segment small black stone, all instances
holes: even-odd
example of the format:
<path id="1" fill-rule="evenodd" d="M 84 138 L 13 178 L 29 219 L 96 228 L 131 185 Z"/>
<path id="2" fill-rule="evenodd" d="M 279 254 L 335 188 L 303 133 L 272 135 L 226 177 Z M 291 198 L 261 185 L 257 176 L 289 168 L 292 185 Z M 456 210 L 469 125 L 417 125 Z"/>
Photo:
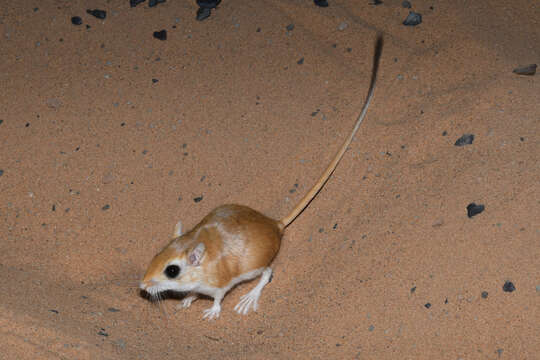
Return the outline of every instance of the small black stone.
<path id="1" fill-rule="evenodd" d="M 447 134 L 448 134 L 446 130 L 445 129 L 442 133 L 442 136 L 447 136 Z"/>
<path id="2" fill-rule="evenodd" d="M 4 170 L 0 169 L 0 175 L 1 177 L 4 173 Z"/>
<path id="3" fill-rule="evenodd" d="M 135 7 L 139 4 L 145 1 L 146 0 L 130 0 L 130 7 Z"/>
<path id="4" fill-rule="evenodd" d="M 320 7 L 328 7 L 329 5 L 327 1 L 328 0 L 314 0 L 314 4 Z"/>
<path id="5" fill-rule="evenodd" d="M 56 211 L 56 206 L 54 203 L 52 206 L 52 210 L 53 212 Z"/>
<path id="6" fill-rule="evenodd" d="M 513 72 L 514 73 L 518 75 L 535 75 L 537 67 L 537 64 L 532 64 L 528 65 L 520 67 L 514 69 Z"/>
<path id="7" fill-rule="evenodd" d="M 410 11 L 406 19 L 404 20 L 403 25 L 408 26 L 415 26 L 421 24 L 422 20 L 422 16 L 421 14 Z"/>
<path id="8" fill-rule="evenodd" d="M 102 209 L 103 210 L 105 211 L 106 210 L 110 209 L 110 205 L 108 204 L 107 204 L 103 206 Z"/>
<path id="9" fill-rule="evenodd" d="M 431 305 L 429 302 L 424 305 L 428 310 L 431 306 Z"/>
<path id="10" fill-rule="evenodd" d="M 154 78 L 152 79 L 152 83 L 156 83 L 160 80 Z"/>
<path id="11" fill-rule="evenodd" d="M 167 0 L 150 0 L 149 3 L 149 7 L 153 7 L 161 3 L 163 3 Z"/>
<path id="12" fill-rule="evenodd" d="M 106 11 L 97 9 L 92 10 L 88 9 L 87 8 L 87 13 L 99 19 L 105 19 L 106 17 Z"/>
<path id="13" fill-rule="evenodd" d="M 458 139 L 457 139 L 454 145 L 456 146 L 460 146 L 469 145 L 473 143 L 475 136 L 472 134 L 465 134 Z"/>
<path id="14" fill-rule="evenodd" d="M 292 24 L 287 25 L 286 28 L 287 31 L 292 31 L 294 28 L 295 27 L 294 24 L 290 23 Z"/>
<path id="15" fill-rule="evenodd" d="M 516 290 L 515 286 L 514 285 L 511 281 L 506 281 L 503 286 L 503 291 L 508 292 L 512 292 Z"/>
<path id="16" fill-rule="evenodd" d="M 375 6 L 383 4 L 384 3 L 380 0 L 373 0 L 373 3 L 372 1 L 371 5 L 375 5 Z"/>
<path id="17" fill-rule="evenodd" d="M 163 41 L 167 39 L 167 34 L 166 30 L 162 30 L 160 31 L 156 31 L 153 33 L 153 37 L 155 38 Z"/>
<path id="18" fill-rule="evenodd" d="M 71 18 L 71 21 L 73 25 L 81 25 L 83 23 L 81 18 L 79 16 L 75 16 Z"/>
<path id="19" fill-rule="evenodd" d="M 0 124 L 1 124 L 5 121 L 3 119 L 0 119 Z"/>
<path id="20" fill-rule="evenodd" d="M 410 9 L 412 5 L 411 4 L 409 1 L 406 0 L 401 2 L 403 3 L 401 4 L 403 8 L 408 8 Z"/>
<path id="21" fill-rule="evenodd" d="M 110 312 L 119 312 L 120 310 L 116 308 L 112 307 L 109 307 L 108 310 Z"/>
<path id="22" fill-rule="evenodd" d="M 210 8 L 200 7 L 197 11 L 196 16 L 196 20 L 198 21 L 202 21 L 209 17 L 211 14 L 211 10 Z"/>
<path id="23" fill-rule="evenodd" d="M 415 286 L 411 288 L 410 291 L 412 293 L 414 293 L 415 292 L 417 287 Z"/>
<path id="24" fill-rule="evenodd" d="M 297 61 L 297 64 L 302 65 L 304 62 L 304 58 L 303 57 Z"/>
<path id="25" fill-rule="evenodd" d="M 110 335 L 103 329 L 101 329 L 98 333 L 98 335 L 105 336 L 103 337 L 107 337 Z"/>
<path id="26" fill-rule="evenodd" d="M 470 219 L 471 218 L 476 215 L 479 214 L 485 210 L 485 206 L 481 204 L 478 204 L 478 205 L 473 202 L 467 206 L 467 215 Z"/>
<path id="27" fill-rule="evenodd" d="M 338 225 L 336 222 L 333 226 L 334 231 L 336 228 L 337 230 Z"/>
<path id="28" fill-rule="evenodd" d="M 215 8 L 218 6 L 221 1 L 222 0 L 197 0 L 196 2 L 199 7 L 204 8 L 210 9 Z"/>
<path id="29" fill-rule="evenodd" d="M 59 311 L 54 309 L 50 309 L 49 311 L 56 314 L 59 314 Z"/>
<path id="30" fill-rule="evenodd" d="M 483 291 L 481 294 L 481 296 L 484 300 L 485 299 L 488 297 L 488 293 L 487 291 Z"/>
<path id="31" fill-rule="evenodd" d="M 202 195 L 198 197 L 196 197 L 193 199 L 195 203 L 197 203 L 203 200 L 203 196 Z"/>

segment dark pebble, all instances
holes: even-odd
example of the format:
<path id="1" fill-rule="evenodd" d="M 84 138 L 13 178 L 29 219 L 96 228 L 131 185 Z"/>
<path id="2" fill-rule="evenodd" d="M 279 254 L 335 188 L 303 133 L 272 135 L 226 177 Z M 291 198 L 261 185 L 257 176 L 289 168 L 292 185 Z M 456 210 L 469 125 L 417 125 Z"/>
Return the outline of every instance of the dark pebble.
<path id="1" fill-rule="evenodd" d="M 153 37 L 155 38 L 163 41 L 167 39 L 167 34 L 166 30 L 162 30 L 160 31 L 156 31 L 153 33 Z"/>
<path id="2" fill-rule="evenodd" d="M 54 309 L 50 309 L 49 311 L 56 314 L 59 314 L 59 311 Z"/>
<path id="3" fill-rule="evenodd" d="M 528 65 L 516 68 L 513 71 L 513 73 L 520 75 L 535 75 L 537 67 L 537 64 L 531 64 L 529 65 Z"/>
<path id="4" fill-rule="evenodd" d="M 0 124 L 1 124 L 5 121 L 3 119 L 0 119 Z"/>
<path id="5" fill-rule="evenodd" d="M 303 57 L 297 61 L 297 64 L 302 65 L 304 62 L 304 58 Z"/>
<path id="6" fill-rule="evenodd" d="M 516 290 L 515 286 L 514 285 L 511 281 L 506 281 L 503 286 L 503 291 L 508 292 L 512 292 Z"/>
<path id="7" fill-rule="evenodd" d="M 414 26 L 419 25 L 422 21 L 422 16 L 421 14 L 410 11 L 406 19 L 404 20 L 403 25 L 408 26 Z"/>
<path id="8" fill-rule="evenodd" d="M 209 17 L 211 13 L 211 9 L 210 8 L 200 7 L 197 11 L 196 16 L 196 20 L 198 21 L 202 21 Z"/>
<path id="9" fill-rule="evenodd" d="M 472 134 L 465 134 L 458 139 L 457 139 L 454 145 L 456 146 L 460 146 L 469 145 L 473 143 L 474 139 L 475 136 Z"/>
<path id="10" fill-rule="evenodd" d="M 110 205 L 108 204 L 107 204 L 103 206 L 102 209 L 103 210 L 105 211 L 106 210 L 110 209 Z"/>
<path id="11" fill-rule="evenodd" d="M 111 307 L 107 309 L 109 310 L 107 311 L 112 312 L 119 312 L 120 310 L 113 307 Z"/>
<path id="12" fill-rule="evenodd" d="M 152 79 L 152 83 L 156 83 L 160 80 L 154 78 Z"/>
<path id="13" fill-rule="evenodd" d="M 106 17 L 106 11 L 97 9 L 92 10 L 88 9 L 87 8 L 87 13 L 99 19 L 105 19 Z"/>
<path id="14" fill-rule="evenodd" d="M 447 136 L 447 134 L 448 134 L 446 130 L 442 132 L 442 136 Z"/>
<path id="15" fill-rule="evenodd" d="M 484 300 L 485 299 L 488 297 L 488 293 L 487 291 L 483 291 L 481 294 L 481 296 Z"/>
<path id="16" fill-rule="evenodd" d="M 481 204 L 478 204 L 472 203 L 467 206 L 467 215 L 470 219 L 471 218 L 476 215 L 479 214 L 485 210 L 485 206 Z"/>
<path id="17" fill-rule="evenodd" d="M 102 328 L 98 333 L 98 335 L 104 336 L 107 337 L 110 335 Z"/>
<path id="18" fill-rule="evenodd" d="M 286 30 L 288 31 L 292 31 L 294 28 L 295 27 L 294 24 L 290 24 L 286 26 Z"/>
<path id="19" fill-rule="evenodd" d="M 52 208 L 53 213 L 56 209 L 56 207 L 53 203 Z"/>
<path id="20" fill-rule="evenodd" d="M 415 292 L 417 287 L 415 286 L 411 288 L 410 291 L 412 293 L 414 293 Z"/>
<path id="21" fill-rule="evenodd" d="M 145 1 L 146 0 L 130 0 L 130 7 L 134 7 L 141 3 Z"/>
<path id="22" fill-rule="evenodd" d="M 197 203 L 203 200 L 203 196 L 198 196 L 200 197 L 196 197 L 193 199 L 195 203 Z"/>
<path id="23" fill-rule="evenodd" d="M 211 8 L 216 8 L 217 6 L 221 1 L 222 0 L 197 0 L 196 2 L 199 7 L 204 8 L 213 9 Z"/>
<path id="24" fill-rule="evenodd" d="M 163 3 L 167 0 L 150 0 L 149 3 L 149 7 L 153 7 L 161 3 Z"/>
<path id="25" fill-rule="evenodd" d="M 375 0 L 370 4 L 375 6 L 380 5 L 384 3 L 380 0 Z"/>
<path id="26" fill-rule="evenodd" d="M 338 225 L 336 222 L 333 226 L 334 231 L 336 228 L 337 230 Z"/>
<path id="27" fill-rule="evenodd" d="M 424 306 L 428 309 L 432 306 L 431 305 L 430 303 L 426 303 Z"/>
<path id="28" fill-rule="evenodd" d="M 401 5 L 402 5 L 403 8 L 409 8 L 409 10 L 412 6 L 410 2 L 405 0 L 406 1 L 403 1 Z"/>
<path id="29" fill-rule="evenodd" d="M 1 177 L 4 173 L 4 170 L 0 169 L 0 175 Z"/>
<path id="30" fill-rule="evenodd" d="M 320 7 L 328 7 L 329 5 L 327 1 L 328 0 L 314 0 L 314 4 Z"/>
<path id="31" fill-rule="evenodd" d="M 73 25 L 81 25 L 83 23 L 81 18 L 79 16 L 75 16 L 71 18 L 71 21 Z"/>

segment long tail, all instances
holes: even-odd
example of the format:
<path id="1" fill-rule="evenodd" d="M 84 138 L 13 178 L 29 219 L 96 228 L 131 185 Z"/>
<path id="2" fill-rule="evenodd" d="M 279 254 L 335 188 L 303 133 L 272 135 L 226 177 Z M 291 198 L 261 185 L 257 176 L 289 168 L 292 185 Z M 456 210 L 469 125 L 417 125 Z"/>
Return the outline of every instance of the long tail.
<path id="1" fill-rule="evenodd" d="M 366 114 L 374 92 L 379 64 L 380 57 L 382 52 L 383 42 L 382 34 L 378 34 L 375 47 L 371 83 L 365 103 L 361 112 L 351 133 L 318 181 L 291 212 L 291 213 L 279 221 L 283 229 L 288 226 L 307 206 L 322 188 L 334 171 L 347 149 L 355 135 Z"/>

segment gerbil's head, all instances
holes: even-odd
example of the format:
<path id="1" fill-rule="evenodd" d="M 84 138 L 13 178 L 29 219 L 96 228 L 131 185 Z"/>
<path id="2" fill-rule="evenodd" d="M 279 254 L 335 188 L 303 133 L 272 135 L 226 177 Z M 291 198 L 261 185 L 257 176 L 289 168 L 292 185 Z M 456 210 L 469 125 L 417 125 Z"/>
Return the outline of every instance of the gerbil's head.
<path id="1" fill-rule="evenodd" d="M 204 243 L 186 244 L 183 238 L 180 237 L 174 240 L 153 258 L 140 284 L 140 288 L 153 297 L 164 291 L 170 290 L 182 292 L 187 292 L 193 290 L 200 284 L 202 272 L 201 265 L 205 251 L 205 247 Z"/>

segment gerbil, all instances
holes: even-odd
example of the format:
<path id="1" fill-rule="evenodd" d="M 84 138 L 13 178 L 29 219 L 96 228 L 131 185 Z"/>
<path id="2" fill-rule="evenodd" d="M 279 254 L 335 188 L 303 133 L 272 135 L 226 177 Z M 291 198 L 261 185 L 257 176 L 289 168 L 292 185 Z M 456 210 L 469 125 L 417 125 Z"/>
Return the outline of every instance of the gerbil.
<path id="1" fill-rule="evenodd" d="M 183 307 L 189 307 L 198 294 L 203 294 L 214 298 L 213 306 L 205 310 L 203 318 L 214 318 L 219 317 L 222 299 L 229 290 L 240 282 L 253 279 L 261 274 L 260 281 L 253 289 L 243 296 L 235 308 L 238 313 L 245 314 L 251 309 L 256 310 L 261 291 L 270 280 L 273 271 L 269 266 L 279 249 L 284 230 L 307 206 L 321 189 L 333 172 L 347 149 L 366 114 L 373 95 L 383 43 L 382 35 L 377 36 L 371 82 L 366 101 L 351 133 L 319 180 L 288 215 L 280 220 L 274 220 L 248 207 L 239 205 L 222 205 L 210 212 L 201 222 L 188 232 L 182 233 L 180 222 L 176 227 L 173 240 L 159 253 L 153 258 L 139 287 L 153 297 L 157 297 L 159 293 L 169 290 L 188 293 L 182 303 Z"/>

